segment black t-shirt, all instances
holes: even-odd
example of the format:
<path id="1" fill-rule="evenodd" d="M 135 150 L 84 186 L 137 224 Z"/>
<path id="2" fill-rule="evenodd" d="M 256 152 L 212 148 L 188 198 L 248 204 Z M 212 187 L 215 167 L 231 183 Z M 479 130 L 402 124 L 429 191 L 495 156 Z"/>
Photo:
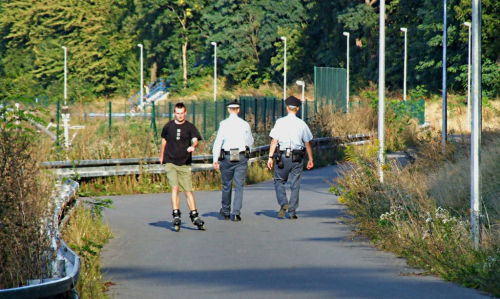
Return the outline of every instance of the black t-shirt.
<path id="1" fill-rule="evenodd" d="M 167 122 L 163 128 L 161 135 L 161 137 L 167 141 L 163 156 L 164 163 L 172 163 L 179 166 L 186 165 L 190 165 L 192 161 L 192 154 L 186 150 L 191 146 L 191 141 L 194 137 L 201 141 L 201 137 L 196 127 L 190 122 L 186 121 L 182 124 L 176 124 L 174 120 Z"/>

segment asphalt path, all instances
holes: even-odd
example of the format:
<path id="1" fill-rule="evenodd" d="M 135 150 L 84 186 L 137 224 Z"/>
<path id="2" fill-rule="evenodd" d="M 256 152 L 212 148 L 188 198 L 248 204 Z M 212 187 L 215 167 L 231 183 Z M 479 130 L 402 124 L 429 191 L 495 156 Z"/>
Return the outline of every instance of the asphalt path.
<path id="1" fill-rule="evenodd" d="M 475 290 L 464 288 L 455 283 L 446 282 L 436 277 L 418 275 L 421 271 L 407 267 L 404 260 L 386 252 L 379 251 L 366 241 L 350 241 L 351 231 L 342 221 L 343 206 L 338 203 L 338 198 L 328 192 L 329 183 L 337 174 L 336 165 L 303 172 L 297 220 L 277 219 L 278 207 L 272 180 L 245 187 L 241 222 L 225 221 L 219 214 L 221 191 L 194 192 L 199 212 L 205 222 L 206 231 L 200 231 L 190 222 L 185 197 L 181 195 L 182 224 L 180 232 L 175 232 L 172 225 L 170 194 L 158 194 L 110 197 L 114 202 L 115 210 L 106 210 L 105 217 L 115 235 L 101 253 L 102 268 L 105 279 L 115 283 L 110 288 L 110 295 L 117 299 L 134 298 L 146 299 L 169 298 L 383 298 L 387 299 L 424 298 L 488 298 Z"/>

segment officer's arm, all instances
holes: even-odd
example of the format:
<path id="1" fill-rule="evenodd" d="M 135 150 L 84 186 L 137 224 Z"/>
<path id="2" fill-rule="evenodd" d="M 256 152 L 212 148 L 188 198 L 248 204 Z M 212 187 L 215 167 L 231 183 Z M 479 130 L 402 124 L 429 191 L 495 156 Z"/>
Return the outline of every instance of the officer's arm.
<path id="1" fill-rule="evenodd" d="M 254 141 L 251 130 L 249 125 L 248 124 L 247 136 L 246 138 L 247 142 L 247 146 L 251 149 L 253 148 Z"/>
<path id="2" fill-rule="evenodd" d="M 218 130 L 216 138 L 214 142 L 212 151 L 213 153 L 213 164 L 218 163 L 218 158 L 219 158 L 223 140 L 223 129 L 222 125 L 221 125 Z"/>
<path id="3" fill-rule="evenodd" d="M 278 144 L 278 140 L 273 138 L 270 145 L 268 161 L 267 164 L 269 169 L 271 169 L 273 165 L 273 156 L 276 150 Z"/>
<path id="4" fill-rule="evenodd" d="M 311 142 L 305 142 L 306 151 L 308 155 L 308 160 L 307 169 L 310 169 L 314 167 L 313 158 L 313 154 L 312 147 L 310 143 Z"/>

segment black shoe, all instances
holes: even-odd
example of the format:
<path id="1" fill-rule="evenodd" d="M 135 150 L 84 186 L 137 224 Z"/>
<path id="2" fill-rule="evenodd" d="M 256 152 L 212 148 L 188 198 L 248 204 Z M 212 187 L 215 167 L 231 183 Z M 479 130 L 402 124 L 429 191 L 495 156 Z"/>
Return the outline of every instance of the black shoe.
<path id="1" fill-rule="evenodd" d="M 234 215 L 233 217 L 233 221 L 241 221 L 242 220 L 240 215 Z"/>
<path id="2" fill-rule="evenodd" d="M 230 220 L 230 215 L 226 215 L 221 211 L 219 211 L 219 213 L 223 218 L 225 220 Z"/>
<path id="3" fill-rule="evenodd" d="M 286 203 L 284 206 L 283 204 L 283 208 L 282 206 L 277 216 L 279 218 L 283 218 L 285 216 L 286 212 L 286 211 L 289 207 L 288 203 L 287 205 Z"/>
<path id="4" fill-rule="evenodd" d="M 292 215 L 287 218 L 289 219 L 297 219 L 299 218 L 295 215 Z"/>

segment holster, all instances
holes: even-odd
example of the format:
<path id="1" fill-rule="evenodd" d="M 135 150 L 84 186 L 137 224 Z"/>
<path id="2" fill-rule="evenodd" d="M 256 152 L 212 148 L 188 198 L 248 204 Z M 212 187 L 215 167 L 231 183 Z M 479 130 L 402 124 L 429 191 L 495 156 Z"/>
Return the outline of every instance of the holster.
<path id="1" fill-rule="evenodd" d="M 301 162 L 305 154 L 305 151 L 303 150 L 292 150 L 292 162 Z"/>
<path id="2" fill-rule="evenodd" d="M 221 148 L 218 160 L 221 161 L 225 159 L 225 153 L 223 149 L 224 148 Z"/>
<path id="3" fill-rule="evenodd" d="M 278 168 L 282 169 L 284 168 L 284 164 L 281 155 L 282 157 L 283 152 L 281 151 L 277 152 L 279 153 L 275 153 L 276 159 L 276 164 Z"/>
<path id="4" fill-rule="evenodd" d="M 245 146 L 245 156 L 247 159 L 250 158 L 250 148 L 247 146 Z"/>

